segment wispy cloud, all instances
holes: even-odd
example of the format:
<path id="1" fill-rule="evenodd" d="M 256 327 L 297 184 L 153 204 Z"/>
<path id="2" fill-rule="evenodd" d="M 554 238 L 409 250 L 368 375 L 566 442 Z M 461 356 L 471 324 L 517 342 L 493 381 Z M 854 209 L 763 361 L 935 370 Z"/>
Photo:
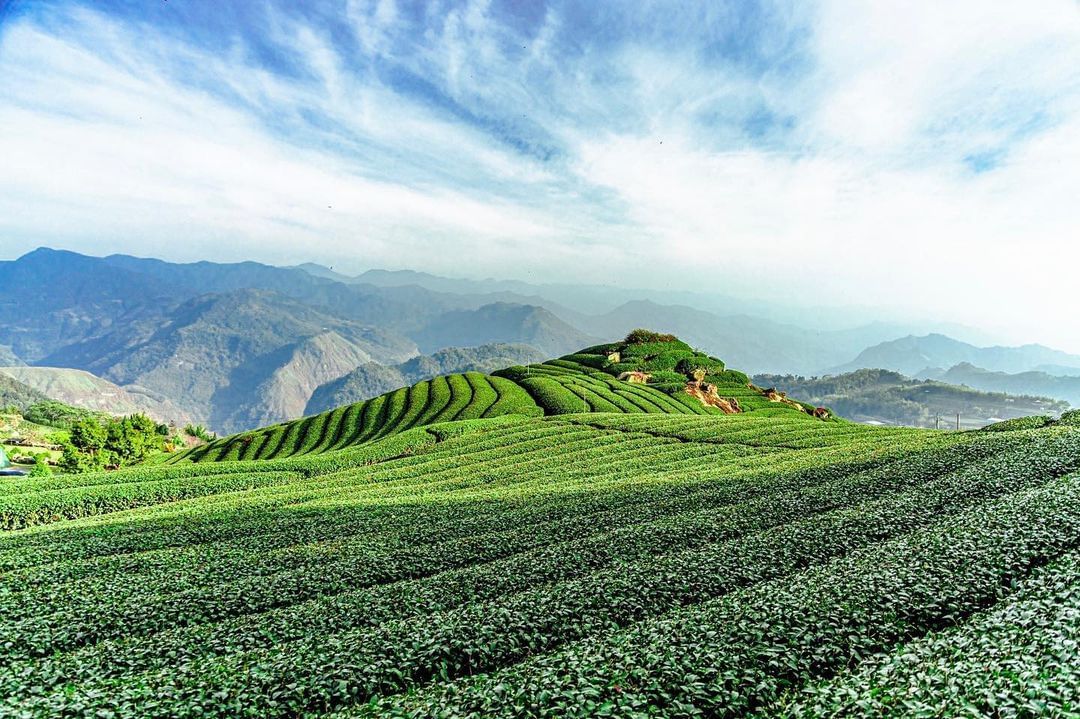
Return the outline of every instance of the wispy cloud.
<path id="1" fill-rule="evenodd" d="M 339 267 L 406 266 L 455 274 L 596 280 L 654 286 L 678 282 L 790 299 L 889 304 L 943 318 L 996 325 L 1013 336 L 1080 346 L 1080 332 L 1061 329 L 1074 304 L 1071 287 L 1054 270 L 1080 260 L 1073 242 L 1080 220 L 1080 11 L 1072 0 L 891 4 L 854 2 L 635 3 L 633 12 L 605 3 L 432 2 L 236 3 L 17 3 L 0 18 L 0 243 L 8 255 L 45 243 L 97 252 L 126 251 L 185 259 L 204 257 L 329 261 Z"/>

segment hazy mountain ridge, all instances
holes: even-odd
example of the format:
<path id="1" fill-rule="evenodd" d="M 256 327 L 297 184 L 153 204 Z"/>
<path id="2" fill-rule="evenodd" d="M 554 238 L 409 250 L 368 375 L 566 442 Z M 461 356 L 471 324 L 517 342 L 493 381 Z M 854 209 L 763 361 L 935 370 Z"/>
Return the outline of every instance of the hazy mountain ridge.
<path id="1" fill-rule="evenodd" d="M 964 363 L 994 371 L 1013 373 L 1029 371 L 1045 365 L 1080 368 L 1080 357 L 1037 344 L 1030 344 L 1017 347 L 979 347 L 939 334 L 931 334 L 923 336 L 908 336 L 878 344 L 863 350 L 854 360 L 832 369 L 833 374 L 865 368 L 882 368 L 895 370 L 910 376 L 918 376 L 930 369 L 951 367 Z"/>
<path id="2" fill-rule="evenodd" d="M 1080 376 L 1063 376 L 1040 371 L 1034 371 L 1011 373 L 987 370 L 968 363 L 960 363 L 945 371 L 931 370 L 920 374 L 925 377 L 959 385 L 964 385 L 984 391 L 1039 395 L 1055 398 L 1069 402 L 1072 406 L 1080 406 Z"/>
<path id="3" fill-rule="evenodd" d="M 675 290 L 649 295 L 686 299 L 694 304 L 662 304 L 651 299 L 629 299 L 634 291 L 604 286 L 536 285 L 515 281 L 450 279 L 419 272 L 373 270 L 354 278 L 314 264 L 285 268 L 256 263 L 177 263 L 119 255 L 98 258 L 42 248 L 1 266 L 7 272 L 0 288 L 0 346 L 10 346 L 5 362 L 80 368 L 116 383 L 174 399 L 185 413 L 219 431 L 231 431 L 286 418 L 292 412 L 303 412 L 316 388 L 353 370 L 347 363 L 391 365 L 447 347 L 507 343 L 528 344 L 553 357 L 644 325 L 682 336 L 697 347 L 753 372 L 812 374 L 856 356 L 871 366 L 893 367 L 914 375 L 928 367 L 953 367 L 941 359 L 978 360 L 978 352 L 899 352 L 910 361 L 888 362 L 881 356 L 897 335 L 912 328 L 884 321 L 843 330 L 814 330 L 745 313 L 750 302 Z M 998 348 L 1003 355 L 1023 350 L 1035 364 L 1080 365 L 1080 359 L 1044 348 Z M 297 356 L 299 346 L 326 332 L 334 332 L 343 342 L 315 343 Z M 380 387 L 397 375 L 368 366 L 368 378 Z M 947 345 L 978 349 L 939 335 Z"/>
<path id="4" fill-rule="evenodd" d="M 476 309 L 446 312 L 415 335 L 421 350 L 430 352 L 450 346 L 473 346 L 492 342 L 531 345 L 551 357 L 568 353 L 579 347 L 595 344 L 599 338 L 581 331 L 542 307 L 504 302 L 496 302 Z"/>

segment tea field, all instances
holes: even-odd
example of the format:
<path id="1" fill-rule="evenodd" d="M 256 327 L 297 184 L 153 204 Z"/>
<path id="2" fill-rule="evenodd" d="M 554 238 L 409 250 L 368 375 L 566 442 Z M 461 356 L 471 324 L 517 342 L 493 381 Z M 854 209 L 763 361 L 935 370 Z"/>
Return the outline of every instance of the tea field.
<path id="1" fill-rule="evenodd" d="M 720 365 L 707 370 L 715 385 L 744 392 L 740 414 L 716 413 L 679 390 L 682 361 L 651 350 L 642 361 L 606 346 L 582 356 L 498 373 L 453 375 L 308 419 L 217 441 L 163 464 L 109 473 L 0 480 L 0 717 L 332 717 L 1077 716 L 1080 711 L 1080 425 L 1075 414 L 967 432 L 881 428 L 819 418 L 763 394 Z M 630 384 L 605 362 L 647 369 L 665 381 Z"/>

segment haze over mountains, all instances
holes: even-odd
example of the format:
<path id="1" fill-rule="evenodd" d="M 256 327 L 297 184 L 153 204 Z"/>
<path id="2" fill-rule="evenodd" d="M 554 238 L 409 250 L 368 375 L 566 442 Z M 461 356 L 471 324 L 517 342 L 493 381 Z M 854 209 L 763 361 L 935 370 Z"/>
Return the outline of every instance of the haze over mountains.
<path id="1" fill-rule="evenodd" d="M 558 356 L 644 325 L 675 333 L 703 350 L 753 373 L 819 374 L 826 368 L 884 367 L 915 376 L 935 368 L 942 372 L 962 361 L 992 371 L 1021 372 L 1049 366 L 1080 369 L 1080 358 L 1040 346 L 979 348 L 942 335 L 898 337 L 941 328 L 882 322 L 841 329 L 776 321 L 776 307 L 762 307 L 764 317 L 753 314 L 750 302 L 686 292 L 643 292 L 605 286 L 541 285 L 495 280 L 461 280 L 408 271 L 372 270 L 352 278 L 317 265 L 283 268 L 253 262 L 180 264 L 121 255 L 94 257 L 42 247 L 14 261 L 0 263 L 0 348 L 5 364 L 83 369 L 127 390 L 173 400 L 172 416 L 203 423 L 220 432 L 232 432 L 293 418 L 337 400 L 352 401 L 387 390 L 389 382 L 404 384 L 449 371 L 484 368 L 492 348 L 439 355 L 408 367 L 405 363 L 452 347 L 511 346 L 509 362 Z"/>

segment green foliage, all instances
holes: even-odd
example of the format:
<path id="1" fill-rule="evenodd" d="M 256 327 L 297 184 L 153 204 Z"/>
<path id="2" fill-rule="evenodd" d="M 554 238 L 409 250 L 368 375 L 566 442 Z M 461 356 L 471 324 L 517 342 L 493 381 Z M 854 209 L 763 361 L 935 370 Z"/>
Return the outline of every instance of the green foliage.
<path id="1" fill-rule="evenodd" d="M 1062 413 L 1057 423 L 1064 426 L 1080 427 L 1080 409 L 1074 409 Z"/>
<path id="2" fill-rule="evenodd" d="M 445 422 L 507 414 L 538 416 L 544 414 L 523 387 L 505 378 L 470 372 L 463 374 L 437 377 L 372 399 L 291 422 L 223 438 L 179 454 L 166 461 L 171 464 L 187 461 L 223 461 L 279 459 L 341 450 L 370 442 L 418 427 Z"/>
<path id="3" fill-rule="evenodd" d="M 529 394 L 538 406 L 542 408 L 546 414 L 566 414 L 589 411 L 589 408 L 583 399 L 569 390 L 566 386 L 549 377 L 537 376 L 528 378 L 518 382 Z"/>
<path id="4" fill-rule="evenodd" d="M 673 335 L 659 333 L 645 329 L 638 328 L 628 333 L 624 340 L 625 345 L 634 345 L 664 343 L 675 343 L 680 341 Z"/>
<path id="5" fill-rule="evenodd" d="M 44 455 L 37 455 L 33 464 L 27 476 L 34 477 L 46 477 L 51 476 L 53 472 Z"/>
<path id="6" fill-rule="evenodd" d="M 686 376 L 677 372 L 671 371 L 658 370 L 650 373 L 649 384 L 666 385 L 676 385 L 679 391 L 685 386 L 687 380 Z"/>
<path id="7" fill-rule="evenodd" d="M 78 422 L 94 419 L 104 419 L 106 415 L 88 410 L 71 406 L 54 400 L 44 400 L 30 405 L 23 413 L 24 418 L 36 424 L 65 428 L 69 428 Z"/>
<path id="8" fill-rule="evenodd" d="M 725 369 L 725 365 L 722 361 L 706 356 L 695 354 L 695 356 L 680 358 L 674 366 L 674 370 L 685 377 L 692 378 L 695 372 L 704 371 L 706 375 L 717 375 L 723 373 Z"/>
<path id="9" fill-rule="evenodd" d="M 71 424 L 68 443 L 64 446 L 60 467 L 67 472 L 81 472 L 105 468 L 116 468 L 136 464 L 164 448 L 165 437 L 160 431 L 162 427 L 143 414 L 136 414 L 121 418 L 110 418 L 84 417 Z"/>
<path id="10" fill-rule="evenodd" d="M 206 442 L 210 442 L 216 440 L 216 435 L 210 432 L 201 424 L 193 424 L 189 423 L 184 428 L 184 433 L 189 436 Z"/>

